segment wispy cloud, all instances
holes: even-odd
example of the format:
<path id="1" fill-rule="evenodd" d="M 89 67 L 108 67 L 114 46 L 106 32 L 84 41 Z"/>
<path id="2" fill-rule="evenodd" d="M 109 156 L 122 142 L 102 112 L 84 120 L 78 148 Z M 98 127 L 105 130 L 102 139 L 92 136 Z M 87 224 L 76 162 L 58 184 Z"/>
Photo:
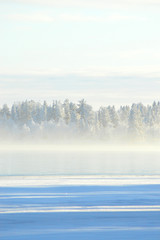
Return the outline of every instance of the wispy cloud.
<path id="1" fill-rule="evenodd" d="M 102 16 L 86 15 L 64 14 L 54 15 L 54 16 L 49 13 L 35 12 L 36 13 L 22 14 L 18 14 L 20 13 L 15 14 L 11 14 L 6 16 L 5 17 L 12 20 L 21 21 L 40 22 L 55 22 L 59 21 L 78 22 L 107 22 L 126 21 L 132 20 L 135 21 L 145 21 L 146 19 L 142 17 L 129 15 L 113 14 L 106 16 Z"/>
<path id="2" fill-rule="evenodd" d="M 137 16 L 124 15 L 118 14 L 114 14 L 106 16 L 89 16 L 79 15 L 63 14 L 64 15 L 60 15 L 59 18 L 60 20 L 71 21 L 90 22 L 94 21 L 92 22 L 109 22 L 131 20 L 143 20 L 143 21 L 147 19 L 141 17 L 141 18 Z"/>
<path id="3" fill-rule="evenodd" d="M 50 81 L 45 79 L 43 84 L 35 84 L 31 87 L 29 81 L 25 86 L 18 87 L 19 82 L 14 81 L 17 87 L 13 88 L 14 87 L 5 86 L 1 87 L 0 94 L 0 107 L 5 103 L 10 105 L 15 102 L 28 100 L 33 99 L 33 100 L 42 102 L 46 99 L 49 104 L 55 99 L 63 101 L 67 98 L 75 102 L 83 98 L 85 98 L 88 103 L 93 105 L 94 108 L 97 109 L 102 105 L 104 106 L 109 105 L 117 105 L 115 106 L 130 104 L 134 102 L 141 102 L 145 104 L 152 104 L 153 100 L 159 101 L 159 93 L 158 89 L 156 90 L 157 85 L 156 85 L 152 94 L 150 90 L 150 84 L 142 88 L 142 87 L 138 85 L 136 86 L 132 81 L 131 85 L 124 88 L 124 84 L 119 85 L 117 82 L 122 82 L 121 79 L 113 80 L 115 79 L 109 80 L 111 79 L 100 81 L 101 87 L 96 89 L 98 82 L 94 88 L 95 83 L 94 79 L 90 79 L 87 87 L 86 86 L 85 81 L 83 81 L 83 88 L 79 89 L 77 83 L 77 88 L 73 90 L 73 89 L 64 88 L 60 90 L 56 87 L 55 87 L 57 80 Z M 73 85 L 76 79 L 71 81 Z M 110 81 L 112 81 L 112 85 L 110 87 Z M 65 80 L 68 82 L 71 80 L 67 79 Z M 108 83 L 106 87 L 106 80 Z M 139 83 L 139 80 L 135 81 Z M 43 87 L 46 85 L 47 83 L 47 87 Z M 31 80 L 34 82 L 34 79 Z"/>
<path id="4" fill-rule="evenodd" d="M 160 5 L 160 1 L 158 0 L 111 0 L 113 1 L 107 0 L 78 0 L 80 1 L 72 0 L 1 0 L 0 2 L 6 2 L 19 3 L 24 4 L 22 3 L 28 4 L 32 4 L 47 5 L 51 6 L 68 7 L 72 6 L 73 7 L 91 7 L 102 8 L 112 6 L 110 7 L 116 6 L 121 7 L 128 6 L 126 7 L 141 6 L 147 6 L 147 5 L 151 6 Z"/>
<path id="5" fill-rule="evenodd" d="M 8 18 L 12 20 L 23 21 L 40 22 L 52 22 L 56 20 L 54 18 L 49 16 L 49 15 L 41 13 L 35 13 L 33 14 L 13 14 L 7 15 L 7 19 Z"/>
<path id="6" fill-rule="evenodd" d="M 96 71 L 92 69 L 82 69 L 76 72 L 66 72 L 62 71 L 51 72 L 53 71 L 24 73 L 4 74 L 0 74 L 0 101 L 2 106 L 5 102 L 11 104 L 15 101 L 22 101 L 27 99 L 31 99 L 42 102 L 46 100 L 51 103 L 53 99 L 63 100 L 68 97 L 72 101 L 77 101 L 83 98 L 85 98 L 89 104 L 91 104 L 96 108 L 102 105 L 115 104 L 116 106 L 130 104 L 134 102 L 142 102 L 145 104 L 151 103 L 155 100 L 159 100 L 159 86 L 160 72 L 157 70 L 149 67 L 145 69 L 140 68 L 138 69 L 129 68 L 109 69 L 96 69 Z"/>
<path id="7" fill-rule="evenodd" d="M 69 67 L 71 68 L 66 68 L 60 67 L 62 68 L 48 69 L 50 68 L 43 70 L 41 68 L 32 70 L 25 70 L 23 69 L 19 70 L 10 71 L 7 69 L 5 70 L 0 67 L 0 81 L 4 79 L 8 81 L 8 80 L 13 81 L 16 79 L 16 81 L 22 81 L 22 77 L 23 75 L 23 80 L 28 81 L 29 79 L 32 81 L 31 75 L 34 79 L 41 78 L 51 77 L 58 78 L 56 77 L 70 78 L 97 77 L 95 78 L 108 77 L 121 77 L 119 78 L 128 77 L 139 77 L 147 79 L 148 78 L 159 78 L 160 80 L 160 65 L 152 65 L 136 66 L 138 65 L 133 66 L 129 66 L 123 65 L 125 66 L 104 67 L 104 66 L 100 67 L 96 66 L 83 68 L 75 68 Z"/>

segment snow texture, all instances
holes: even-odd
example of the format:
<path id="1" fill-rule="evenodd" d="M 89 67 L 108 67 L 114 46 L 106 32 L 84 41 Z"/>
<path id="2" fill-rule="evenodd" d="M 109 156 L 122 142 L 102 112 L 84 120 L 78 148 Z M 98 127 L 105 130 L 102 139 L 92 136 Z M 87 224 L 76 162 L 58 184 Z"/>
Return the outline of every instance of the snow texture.
<path id="1" fill-rule="evenodd" d="M 45 239 L 49 240 L 54 239 L 58 240 L 83 239 L 103 240 L 107 239 L 112 240 L 118 239 L 125 240 L 132 239 L 158 240 L 160 235 L 160 177 L 110 177 L 96 176 L 84 177 L 80 176 L 74 177 L 60 177 L 1 177 L 0 182 L 0 239 L 5 240 L 40 240 Z"/>

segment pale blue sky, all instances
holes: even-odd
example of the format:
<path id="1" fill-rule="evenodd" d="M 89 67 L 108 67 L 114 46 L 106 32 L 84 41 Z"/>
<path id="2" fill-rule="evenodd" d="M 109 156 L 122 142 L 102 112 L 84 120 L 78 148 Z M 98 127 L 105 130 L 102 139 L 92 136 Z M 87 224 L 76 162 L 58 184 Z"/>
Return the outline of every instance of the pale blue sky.
<path id="1" fill-rule="evenodd" d="M 160 0 L 91 0 L 33 0 L 0 0 L 0 99 L 1 105 L 5 102 L 9 103 L 27 99 L 31 99 L 43 101 L 44 99 L 51 100 L 57 98 L 62 100 L 68 98 L 75 101 L 84 97 L 88 102 L 96 107 L 107 104 L 129 104 L 134 101 L 137 102 L 150 103 L 154 100 L 159 100 L 160 78 L 160 33 L 159 29 L 160 19 Z"/>

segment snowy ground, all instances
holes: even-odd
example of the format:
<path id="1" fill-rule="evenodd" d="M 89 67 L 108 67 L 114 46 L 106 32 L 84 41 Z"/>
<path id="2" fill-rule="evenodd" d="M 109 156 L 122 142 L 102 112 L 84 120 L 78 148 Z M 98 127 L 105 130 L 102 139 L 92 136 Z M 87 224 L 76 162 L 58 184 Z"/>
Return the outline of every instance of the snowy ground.
<path id="1" fill-rule="evenodd" d="M 3 240 L 56 240 L 69 240 L 74 239 L 93 240 L 114 239 L 130 240 L 134 239 L 156 240 L 160 239 L 160 176 L 130 177 L 112 177 L 94 176 L 84 177 L 80 176 L 74 177 L 60 177 L 0 177 L 0 239 Z"/>

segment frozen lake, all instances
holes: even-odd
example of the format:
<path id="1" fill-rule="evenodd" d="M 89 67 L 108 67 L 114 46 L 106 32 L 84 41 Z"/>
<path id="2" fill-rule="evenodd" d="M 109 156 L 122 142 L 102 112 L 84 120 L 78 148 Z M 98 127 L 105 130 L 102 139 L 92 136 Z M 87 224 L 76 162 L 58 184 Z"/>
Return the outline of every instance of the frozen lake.
<path id="1" fill-rule="evenodd" d="M 27 175 L 25 176 L 31 175 L 35 176 L 40 175 L 40 176 L 47 175 L 106 175 L 154 175 L 160 174 L 160 152 L 159 147 L 154 149 L 148 147 L 141 147 L 125 148 L 122 146 L 113 148 L 111 147 L 107 148 L 106 146 L 88 145 L 79 146 L 75 145 L 59 146 L 49 146 L 37 145 L 28 147 L 22 146 L 5 146 L 0 148 L 0 175 Z"/>
<path id="2" fill-rule="evenodd" d="M 42 147 L 32 148 L 6 146 L 0 148 L 0 239 L 5 240 L 67 240 L 75 239 L 78 240 L 103 240 L 110 239 L 133 240 L 138 239 L 153 240 L 159 240 L 160 234 L 160 151 L 146 148 L 134 149 L 127 150 L 120 147 L 117 149 L 96 148 L 87 146 L 82 148 L 70 148 L 66 147 L 46 148 Z"/>
<path id="3" fill-rule="evenodd" d="M 160 235 L 160 177 L 156 176 L 147 176 L 143 177 L 129 176 L 109 176 L 74 176 L 66 177 L 61 176 L 38 177 L 0 177 L 0 239 L 5 240 L 42 240 L 46 239 L 49 240 L 54 239 L 58 240 L 85 239 L 101 240 L 110 239 L 133 240 L 138 239 L 153 240 L 158 240 Z"/>

